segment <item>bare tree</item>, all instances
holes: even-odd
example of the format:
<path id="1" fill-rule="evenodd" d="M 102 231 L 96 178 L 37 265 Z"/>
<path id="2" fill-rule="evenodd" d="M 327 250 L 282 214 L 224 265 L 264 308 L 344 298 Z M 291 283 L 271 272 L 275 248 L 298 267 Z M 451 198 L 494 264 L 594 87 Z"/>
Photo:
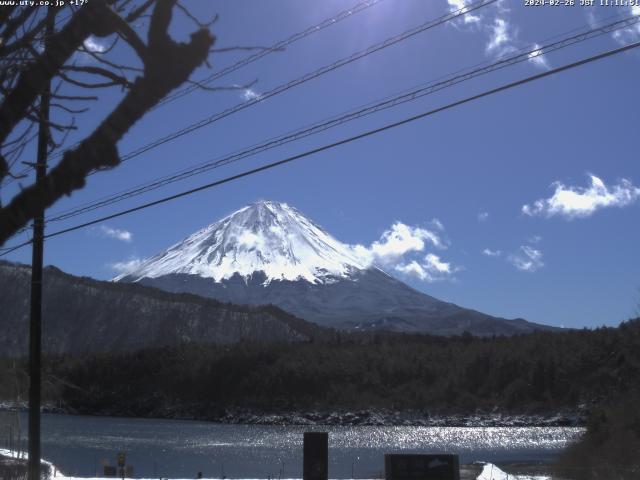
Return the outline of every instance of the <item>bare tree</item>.
<path id="1" fill-rule="evenodd" d="M 187 81 L 196 68 L 206 62 L 215 40 L 209 30 L 209 25 L 201 22 L 175 0 L 92 0 L 75 9 L 69 18 L 63 18 L 67 11 L 53 8 L 19 7 L 0 7 L 0 92 L 2 99 L 0 106 L 0 182 L 7 177 L 17 177 L 17 161 L 41 124 L 49 130 L 48 143 L 51 150 L 62 147 L 66 133 L 76 128 L 73 117 L 87 109 L 75 106 L 98 98 L 91 90 L 116 87 L 124 89 L 125 93 L 118 105 L 103 118 L 100 124 L 80 141 L 64 151 L 56 165 L 47 174 L 45 182 L 24 188 L 0 208 L 0 246 L 31 221 L 40 209 L 49 207 L 59 199 L 84 186 L 87 175 L 96 170 L 115 168 L 121 161 L 116 145 L 130 128 L 171 91 Z M 167 32 L 175 9 L 187 15 L 197 26 L 187 43 L 174 41 Z M 39 97 L 52 80 L 51 108 L 68 114 L 72 118 L 70 122 L 58 123 L 39 117 Z M 119 41 L 131 48 L 139 60 L 139 65 L 123 65 L 110 58 L 109 53 Z M 103 51 L 95 51 L 86 44 L 91 37 L 113 40 L 111 45 Z M 148 21 L 147 39 L 140 38 L 134 25 L 142 20 Z M 62 26 L 47 36 L 45 26 L 51 15 Z M 78 51 L 94 59 L 90 64 L 75 61 Z M 75 87 L 72 95 L 66 92 L 69 86 Z"/>

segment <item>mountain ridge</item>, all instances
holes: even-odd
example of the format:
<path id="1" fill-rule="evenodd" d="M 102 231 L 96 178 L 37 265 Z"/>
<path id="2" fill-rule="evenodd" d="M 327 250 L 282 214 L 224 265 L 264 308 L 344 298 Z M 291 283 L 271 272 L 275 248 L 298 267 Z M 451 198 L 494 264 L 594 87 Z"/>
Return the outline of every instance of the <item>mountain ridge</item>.
<path id="1" fill-rule="evenodd" d="M 481 336 L 518 334 L 554 328 L 520 319 L 512 320 L 496 317 L 440 300 L 417 290 L 391 276 L 356 253 L 356 249 L 337 240 L 296 209 L 286 204 L 272 201 L 259 201 L 251 204 L 198 231 L 146 260 L 139 266 L 115 278 L 119 282 L 136 282 L 173 292 L 188 292 L 238 304 L 274 304 L 299 317 L 325 327 L 352 330 L 388 330 L 415 333 L 454 335 L 466 332 Z"/>
<path id="2" fill-rule="evenodd" d="M 305 342 L 328 333 L 322 328 L 300 319 L 274 306 L 247 306 L 233 305 L 187 293 L 173 293 L 138 284 L 118 283 L 71 275 L 51 266 L 44 268 L 43 303 L 43 352 L 48 353 L 71 353 L 132 351 L 141 348 L 169 346 L 193 342 L 217 344 L 232 344 L 242 342 Z M 0 328 L 0 350 L 6 355 L 23 355 L 28 349 L 30 266 L 0 261 Z"/>

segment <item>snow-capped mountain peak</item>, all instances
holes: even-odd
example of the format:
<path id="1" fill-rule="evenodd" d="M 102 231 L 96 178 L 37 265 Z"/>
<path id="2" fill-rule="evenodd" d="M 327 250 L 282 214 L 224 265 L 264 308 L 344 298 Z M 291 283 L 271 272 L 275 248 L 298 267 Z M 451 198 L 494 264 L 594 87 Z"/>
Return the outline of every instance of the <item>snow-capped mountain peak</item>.
<path id="1" fill-rule="evenodd" d="M 330 283 L 337 277 L 348 277 L 355 272 L 367 268 L 366 263 L 358 259 L 350 247 L 338 241 L 294 208 L 286 204 L 272 201 L 259 201 L 245 207 L 187 237 L 165 251 L 146 260 L 133 270 L 116 277 L 116 281 L 126 278 L 135 281 L 144 278 L 155 278 L 171 274 L 192 274 L 207 278 L 212 278 L 217 282 L 230 278 L 236 273 L 248 279 L 253 273 L 263 271 L 266 277 L 265 285 L 274 280 L 306 280 L 312 283 Z"/>

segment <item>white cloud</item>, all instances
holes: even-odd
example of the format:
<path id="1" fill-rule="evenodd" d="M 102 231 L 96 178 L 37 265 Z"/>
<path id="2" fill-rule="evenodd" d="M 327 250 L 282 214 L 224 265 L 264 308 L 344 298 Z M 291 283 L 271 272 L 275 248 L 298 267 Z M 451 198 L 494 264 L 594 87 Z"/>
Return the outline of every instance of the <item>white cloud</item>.
<path id="1" fill-rule="evenodd" d="M 534 235 L 527 240 L 528 243 L 532 244 L 536 244 L 541 242 L 542 241 L 542 237 L 539 235 Z"/>
<path id="2" fill-rule="evenodd" d="M 131 257 L 128 261 L 116 262 L 107 264 L 108 267 L 115 271 L 119 273 L 123 273 L 131 271 L 136 269 L 142 264 L 143 260 L 135 257 Z"/>
<path id="3" fill-rule="evenodd" d="M 445 248 L 444 243 L 438 234 L 425 228 L 408 226 L 400 222 L 395 222 L 391 228 L 383 233 L 380 240 L 373 243 L 370 249 L 374 256 L 381 260 L 397 258 L 413 251 L 423 251 L 427 242 L 438 248 Z"/>
<path id="4" fill-rule="evenodd" d="M 399 264 L 394 267 L 395 270 L 408 276 L 413 276 L 421 280 L 431 282 L 448 279 L 457 269 L 453 268 L 450 263 L 442 261 L 438 255 L 429 253 L 423 258 L 421 263 L 415 260 L 403 264 Z"/>
<path id="5" fill-rule="evenodd" d="M 433 226 L 433 230 L 427 228 L 407 225 L 401 222 L 396 222 L 382 234 L 379 240 L 375 241 L 368 247 L 361 245 L 351 245 L 352 252 L 363 262 L 370 265 L 376 265 L 384 269 L 391 270 L 429 282 L 449 278 L 459 269 L 444 261 L 437 255 L 426 252 L 428 247 L 447 249 L 447 242 L 441 236 L 445 226 L 438 220 L 434 218 L 429 224 Z"/>
<path id="6" fill-rule="evenodd" d="M 250 88 L 245 88 L 242 92 L 241 96 L 244 101 L 248 101 L 258 99 L 258 101 L 261 97 L 261 95 L 255 91 Z"/>
<path id="7" fill-rule="evenodd" d="M 542 259 L 543 255 L 541 251 L 527 245 L 520 246 L 519 252 L 509 255 L 508 259 L 511 264 L 521 271 L 530 272 L 534 272 L 544 266 Z"/>
<path id="8" fill-rule="evenodd" d="M 544 50 L 537 43 L 525 50 L 526 44 L 519 40 L 519 27 L 511 20 L 511 12 L 509 1 L 499 0 L 493 7 L 488 9 L 482 9 L 482 15 L 474 13 L 468 13 L 462 17 L 465 24 L 471 24 L 478 28 L 473 28 L 472 32 L 481 32 L 488 37 L 485 48 L 486 55 L 496 58 L 500 58 L 518 53 L 523 55 L 528 49 L 527 60 L 536 67 L 547 70 L 551 68 Z M 462 12 L 468 11 L 471 0 L 446 0 L 452 12 L 462 10 Z"/>
<path id="9" fill-rule="evenodd" d="M 583 9 L 587 12 L 586 13 L 587 22 L 591 28 L 595 28 L 597 24 L 598 23 L 597 18 L 594 12 L 594 9 L 590 8 L 586 8 L 588 9 Z"/>
<path id="10" fill-rule="evenodd" d="M 438 255 L 432 254 L 430 253 L 425 256 L 424 260 L 428 270 L 441 274 L 448 274 L 452 273 L 452 269 L 451 264 L 447 262 L 443 262 Z"/>
<path id="11" fill-rule="evenodd" d="M 607 187 L 602 180 L 594 175 L 590 175 L 591 186 L 585 188 L 566 186 L 558 181 L 551 185 L 556 189 L 550 198 L 537 200 L 530 205 L 526 203 L 522 208 L 522 213 L 531 216 L 543 216 L 547 217 L 560 216 L 570 219 L 587 217 L 593 214 L 596 210 L 607 207 L 622 207 L 632 204 L 640 198 L 640 188 L 635 186 L 628 179 L 623 179 L 617 184 Z"/>
<path id="12" fill-rule="evenodd" d="M 105 53 L 108 48 L 108 43 L 93 36 L 89 36 L 84 40 L 83 44 L 84 48 L 90 52 L 95 53 Z"/>
<path id="13" fill-rule="evenodd" d="M 624 45 L 625 44 L 634 42 L 640 40 L 640 23 L 636 23 L 636 24 L 624 29 L 616 30 L 612 35 L 615 40 L 619 43 Z M 640 5 L 634 5 L 629 7 L 629 13 L 634 16 L 640 16 Z"/>
<path id="14" fill-rule="evenodd" d="M 528 54 L 529 61 L 534 64 L 534 65 L 543 69 L 549 70 L 551 68 L 541 48 L 539 44 L 534 44 L 533 48 L 536 49 Z"/>
<path id="15" fill-rule="evenodd" d="M 427 271 L 415 260 L 405 264 L 400 264 L 395 266 L 395 270 L 408 276 L 414 276 L 424 281 L 427 277 Z"/>
<path id="16" fill-rule="evenodd" d="M 503 18 L 496 17 L 492 26 L 490 26 L 490 39 L 486 47 L 487 53 L 494 53 L 499 55 L 503 55 L 513 50 L 514 48 L 511 44 L 513 39 L 510 31 L 511 27 L 507 20 Z"/>
<path id="17" fill-rule="evenodd" d="M 102 236 L 115 239 L 130 243 L 133 239 L 133 234 L 127 230 L 123 230 L 110 227 L 106 225 L 101 225 L 97 230 Z"/>
<path id="18" fill-rule="evenodd" d="M 502 252 L 501 250 L 492 250 L 488 248 L 486 248 L 482 251 L 483 255 L 484 255 L 492 257 L 496 257 L 501 256 Z"/>
<path id="19" fill-rule="evenodd" d="M 468 9 L 466 6 L 467 1 L 463 0 L 447 0 L 452 12 L 462 11 L 459 13 L 464 13 L 468 11 Z M 470 13 L 466 13 L 463 17 L 464 23 L 469 24 L 476 24 L 480 22 L 482 18 L 477 15 Z"/>
<path id="20" fill-rule="evenodd" d="M 489 216 L 489 213 L 485 211 L 478 213 L 477 218 L 479 222 L 483 222 L 487 220 Z"/>
<path id="21" fill-rule="evenodd" d="M 87 51 L 76 51 L 73 58 L 81 65 L 87 65 L 98 62 L 89 52 L 96 54 L 101 54 L 106 52 L 109 47 L 109 43 L 106 41 L 90 35 L 83 43 L 83 48 Z"/>

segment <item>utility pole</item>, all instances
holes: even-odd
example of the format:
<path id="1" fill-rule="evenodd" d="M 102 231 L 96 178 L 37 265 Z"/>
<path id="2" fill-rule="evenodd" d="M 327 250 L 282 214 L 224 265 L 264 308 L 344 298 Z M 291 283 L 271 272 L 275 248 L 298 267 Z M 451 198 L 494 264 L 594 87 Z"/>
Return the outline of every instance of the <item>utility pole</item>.
<path id="1" fill-rule="evenodd" d="M 44 239 L 44 207 L 34 216 L 33 227 L 32 271 L 31 278 L 30 332 L 29 369 L 30 384 L 29 388 L 28 465 L 28 480 L 40 480 L 41 460 L 40 418 L 41 402 L 41 336 L 42 302 L 43 255 Z M 51 90 L 50 80 L 41 93 L 39 112 L 39 124 L 36 171 L 36 185 L 42 185 L 46 179 L 48 142 L 49 138 L 49 117 Z M 55 16 L 52 9 L 48 9 L 46 30 L 44 43 L 45 51 L 48 49 L 49 39 L 53 33 Z"/>

